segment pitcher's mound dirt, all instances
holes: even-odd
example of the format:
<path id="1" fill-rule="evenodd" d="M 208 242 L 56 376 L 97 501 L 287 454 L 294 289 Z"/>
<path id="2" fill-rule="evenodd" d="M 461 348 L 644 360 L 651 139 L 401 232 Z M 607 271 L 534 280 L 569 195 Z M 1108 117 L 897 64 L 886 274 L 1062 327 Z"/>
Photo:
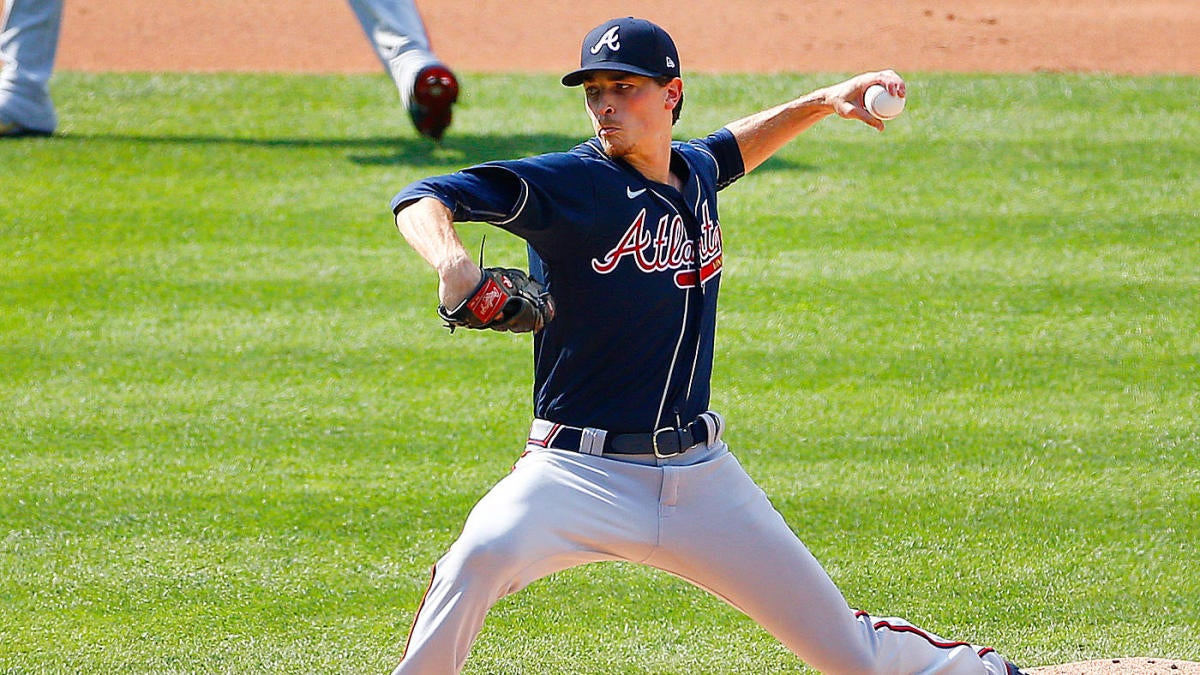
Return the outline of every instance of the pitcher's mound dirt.
<path id="1" fill-rule="evenodd" d="M 1200 663 L 1188 661 L 1139 657 L 1086 661 L 1060 665 L 1023 669 L 1031 675 L 1200 675 Z"/>

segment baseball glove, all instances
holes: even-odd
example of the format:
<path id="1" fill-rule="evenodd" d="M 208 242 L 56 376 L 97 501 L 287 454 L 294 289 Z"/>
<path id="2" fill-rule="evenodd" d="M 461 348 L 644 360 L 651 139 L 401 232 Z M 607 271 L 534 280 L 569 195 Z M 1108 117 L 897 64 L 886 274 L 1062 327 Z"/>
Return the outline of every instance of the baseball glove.
<path id="1" fill-rule="evenodd" d="M 452 333 L 458 327 L 473 329 L 489 329 L 504 332 L 538 332 L 555 317 L 555 309 L 553 299 L 543 286 L 519 269 L 492 267 L 483 269 L 481 281 L 472 294 L 452 311 L 439 303 L 438 313 Z"/>

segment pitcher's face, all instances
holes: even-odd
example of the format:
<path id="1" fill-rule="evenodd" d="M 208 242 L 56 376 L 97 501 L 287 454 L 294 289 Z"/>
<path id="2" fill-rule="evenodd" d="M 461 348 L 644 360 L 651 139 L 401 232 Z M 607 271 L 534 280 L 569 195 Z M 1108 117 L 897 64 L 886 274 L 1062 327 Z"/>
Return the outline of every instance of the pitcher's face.
<path id="1" fill-rule="evenodd" d="M 677 80 L 665 86 L 648 77 L 616 71 L 598 71 L 589 75 L 583 84 L 588 112 L 596 134 L 608 155 L 615 158 L 623 157 L 638 152 L 646 143 L 661 144 L 664 138 L 669 143 L 672 121 L 671 113 L 678 99 L 676 94 L 682 88 L 674 85 Z"/>

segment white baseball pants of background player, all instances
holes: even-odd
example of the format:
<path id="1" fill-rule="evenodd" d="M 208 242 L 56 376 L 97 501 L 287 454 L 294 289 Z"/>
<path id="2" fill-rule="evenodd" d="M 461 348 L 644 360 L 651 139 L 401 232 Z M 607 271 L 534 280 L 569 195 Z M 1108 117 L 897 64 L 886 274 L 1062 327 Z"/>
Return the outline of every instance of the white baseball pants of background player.
<path id="1" fill-rule="evenodd" d="M 993 650 L 941 639 L 897 618 L 874 618 L 852 610 L 827 574 L 719 438 L 707 447 L 696 447 L 677 457 L 645 463 L 531 446 L 515 466 L 472 510 L 458 539 L 435 565 L 432 581 L 414 621 L 404 657 L 393 675 L 444 675 L 461 671 L 489 608 L 501 598 L 555 572 L 590 562 L 622 560 L 653 566 L 684 579 L 722 599 L 748 615 L 812 667 L 829 674 L 906 674 L 1001 675 L 1007 673 L 1005 662 Z"/>
<path id="2" fill-rule="evenodd" d="M 63 11 L 63 0 L 4 0 L 3 15 L 0 19 L 0 59 L 3 63 L 0 73 L 0 124 L 11 124 L 27 130 L 42 133 L 52 133 L 57 126 L 58 118 L 50 97 L 48 85 L 53 69 Z"/>
<path id="3" fill-rule="evenodd" d="M 53 132 L 57 125 L 57 116 L 49 95 L 48 83 L 52 74 L 63 14 L 63 0 L 4 0 L 3 29 L 0 33 L 0 59 L 4 64 L 0 76 L 0 123 L 8 122 L 29 130 L 46 133 Z M 423 22 L 413 0 L 347 0 L 398 90 L 405 108 L 409 108 L 416 74 L 423 68 L 440 62 L 430 51 L 430 42 Z"/>
<path id="4" fill-rule="evenodd" d="M 411 97 L 416 76 L 424 67 L 441 63 L 431 51 L 431 43 L 419 12 L 413 0 L 348 0 L 350 6 L 371 42 L 377 55 L 397 87 L 405 108 L 411 107 Z"/>

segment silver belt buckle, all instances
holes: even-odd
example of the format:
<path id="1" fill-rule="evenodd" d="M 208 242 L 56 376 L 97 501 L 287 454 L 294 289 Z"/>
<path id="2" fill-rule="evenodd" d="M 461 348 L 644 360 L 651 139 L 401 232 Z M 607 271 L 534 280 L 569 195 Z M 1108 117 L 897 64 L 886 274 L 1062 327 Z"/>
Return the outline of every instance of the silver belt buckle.
<path id="1" fill-rule="evenodd" d="M 655 431 L 652 435 L 652 448 L 655 457 L 661 459 L 667 459 L 681 454 L 686 448 L 683 447 L 683 438 L 681 429 L 673 427 L 665 427 Z M 679 449 L 677 451 L 667 454 L 660 452 L 658 444 L 658 437 L 661 432 L 673 432 L 677 433 Z"/>

